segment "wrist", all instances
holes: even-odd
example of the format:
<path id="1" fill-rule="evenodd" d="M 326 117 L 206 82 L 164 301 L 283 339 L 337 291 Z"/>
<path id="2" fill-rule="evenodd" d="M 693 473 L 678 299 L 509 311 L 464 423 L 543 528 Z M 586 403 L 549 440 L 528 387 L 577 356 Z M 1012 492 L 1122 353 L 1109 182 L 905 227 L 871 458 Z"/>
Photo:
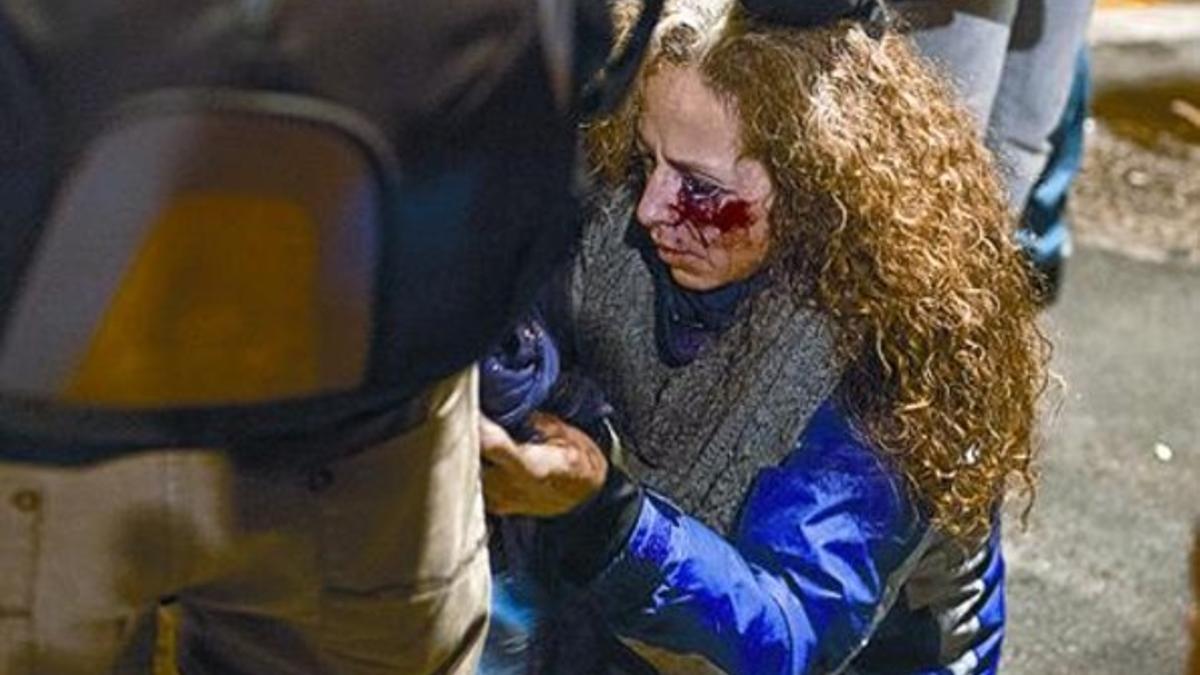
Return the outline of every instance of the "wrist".
<path id="1" fill-rule="evenodd" d="M 568 513 L 551 520 L 550 527 L 557 544 L 559 566 L 562 574 L 571 582 L 581 586 L 585 585 L 605 568 L 624 546 L 636 524 L 643 501 L 642 488 L 621 470 L 610 463 L 603 483 L 597 493 Z"/>

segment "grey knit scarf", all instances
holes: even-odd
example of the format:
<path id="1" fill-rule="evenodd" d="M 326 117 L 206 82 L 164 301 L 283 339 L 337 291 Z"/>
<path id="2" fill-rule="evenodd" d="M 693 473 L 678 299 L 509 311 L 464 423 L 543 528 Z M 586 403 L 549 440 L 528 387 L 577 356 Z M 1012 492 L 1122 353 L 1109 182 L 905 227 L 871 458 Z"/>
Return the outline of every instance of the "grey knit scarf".
<path id="1" fill-rule="evenodd" d="M 832 392 L 839 378 L 829 321 L 773 282 L 742 303 L 736 321 L 689 363 L 675 368 L 664 364 L 655 348 L 655 282 L 631 235 L 633 203 L 625 192 L 605 196 L 589 223 L 571 277 L 568 303 L 578 361 L 584 372 L 598 382 L 616 410 L 616 426 L 626 452 L 627 471 L 721 533 L 729 533 L 753 478 L 761 470 L 778 464 L 792 449 L 814 411 Z"/>

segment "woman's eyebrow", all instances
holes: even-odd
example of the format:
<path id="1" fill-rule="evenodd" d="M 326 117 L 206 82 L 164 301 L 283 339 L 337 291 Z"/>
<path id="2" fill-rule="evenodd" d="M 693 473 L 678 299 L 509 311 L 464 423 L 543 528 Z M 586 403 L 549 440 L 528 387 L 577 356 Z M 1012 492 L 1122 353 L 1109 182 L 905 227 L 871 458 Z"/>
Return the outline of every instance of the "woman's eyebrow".
<path id="1" fill-rule="evenodd" d="M 701 163 L 680 159 L 664 157 L 664 160 L 678 171 L 694 175 L 714 183 L 723 188 L 726 186 L 726 181 L 718 176 L 711 168 Z"/>
<path id="2" fill-rule="evenodd" d="M 720 187 L 726 188 L 727 182 L 716 174 L 713 168 L 701 162 L 671 157 L 664 154 L 663 161 L 682 173 L 692 174 L 716 184 Z M 634 146 L 637 153 L 642 154 L 651 154 L 652 152 L 641 136 L 637 134 L 634 139 Z"/>

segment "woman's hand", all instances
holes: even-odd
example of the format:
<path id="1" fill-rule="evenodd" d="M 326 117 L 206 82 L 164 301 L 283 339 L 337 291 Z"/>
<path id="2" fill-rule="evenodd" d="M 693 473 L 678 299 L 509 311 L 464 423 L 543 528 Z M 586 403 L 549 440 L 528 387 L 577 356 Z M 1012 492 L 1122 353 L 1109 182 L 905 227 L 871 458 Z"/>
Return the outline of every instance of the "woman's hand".
<path id="1" fill-rule="evenodd" d="M 481 452 L 484 463 L 482 476 L 485 504 L 489 512 L 498 515 L 518 515 L 548 517 L 565 514 L 585 502 L 599 491 L 604 484 L 608 469 L 607 459 L 592 439 L 580 430 L 556 417 L 542 413 L 534 413 L 530 419 L 540 441 L 517 444 L 503 428 L 485 417 L 481 417 L 480 428 Z"/>

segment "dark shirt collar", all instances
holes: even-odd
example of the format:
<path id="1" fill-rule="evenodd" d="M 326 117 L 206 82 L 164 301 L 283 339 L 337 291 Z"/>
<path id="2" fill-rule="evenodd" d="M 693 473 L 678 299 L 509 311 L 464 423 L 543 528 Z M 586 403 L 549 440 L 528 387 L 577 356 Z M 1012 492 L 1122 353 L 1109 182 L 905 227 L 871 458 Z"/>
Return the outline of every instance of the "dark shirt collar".
<path id="1" fill-rule="evenodd" d="M 745 280 L 732 283 L 710 291 L 692 291 L 681 287 L 672 280 L 668 269 L 655 255 L 653 248 L 643 249 L 643 256 L 653 275 L 655 283 L 656 329 L 656 340 L 660 357 L 668 364 L 674 366 L 685 365 L 695 359 L 699 352 L 733 324 L 744 301 L 764 285 L 765 275 L 762 271 Z"/>

